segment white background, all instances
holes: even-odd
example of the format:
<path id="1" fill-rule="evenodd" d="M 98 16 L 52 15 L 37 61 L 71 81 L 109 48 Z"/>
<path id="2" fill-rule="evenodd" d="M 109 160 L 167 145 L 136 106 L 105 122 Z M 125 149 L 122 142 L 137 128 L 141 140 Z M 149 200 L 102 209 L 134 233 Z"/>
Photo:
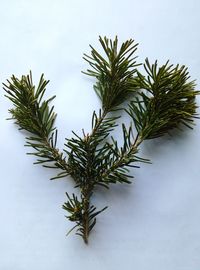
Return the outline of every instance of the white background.
<path id="1" fill-rule="evenodd" d="M 4 120 L 9 116 L 7 111 L 12 105 L 4 98 L 1 90 L 0 103 L 0 123 L 1 127 L 0 146 L 0 167 L 0 270 L 30 270 L 103 269 L 116 270 L 120 269 L 133 270 L 200 270 L 200 124 L 198 120 L 194 131 L 186 131 L 172 138 L 167 137 L 162 139 L 146 142 L 141 148 L 141 155 L 151 159 L 153 165 L 142 165 L 140 169 L 132 171 L 135 176 L 134 184 L 130 186 L 123 185 L 113 186 L 110 191 L 100 191 L 92 200 L 99 208 L 109 205 L 108 210 L 99 216 L 97 225 L 90 238 L 90 242 L 87 247 L 76 235 L 64 236 L 72 225 L 64 218 L 65 214 L 61 207 L 65 199 L 65 191 L 71 192 L 74 188 L 71 179 L 52 181 L 47 180 L 56 172 L 32 164 L 35 159 L 25 154 L 28 150 L 24 148 L 25 134 L 18 131 L 11 121 Z M 165 1 L 147 0 L 133 1 L 129 0 L 119 1 L 66 0 L 48 1 L 40 0 L 24 1 L 0 1 L 0 76 L 2 83 L 13 74 L 20 76 L 32 70 L 35 82 L 37 82 L 41 73 L 45 73 L 46 78 L 51 80 L 47 92 L 48 96 L 56 94 L 55 109 L 58 113 L 57 124 L 59 131 L 59 147 L 63 148 L 64 138 L 71 136 L 71 130 L 80 131 L 83 127 L 90 131 L 91 115 L 94 109 L 98 109 L 100 104 L 92 88 L 93 81 L 80 73 L 87 66 L 82 59 L 83 52 L 89 52 L 88 43 L 98 48 L 98 35 L 106 35 L 112 38 L 117 34 L 121 42 L 131 37 L 140 43 L 138 53 L 141 63 L 147 55 L 151 61 L 158 59 L 161 64 L 168 59 L 174 64 L 178 63 L 188 65 L 192 79 L 196 79 L 199 87 L 200 73 L 200 31 L 200 1 L 172 0 Z"/>

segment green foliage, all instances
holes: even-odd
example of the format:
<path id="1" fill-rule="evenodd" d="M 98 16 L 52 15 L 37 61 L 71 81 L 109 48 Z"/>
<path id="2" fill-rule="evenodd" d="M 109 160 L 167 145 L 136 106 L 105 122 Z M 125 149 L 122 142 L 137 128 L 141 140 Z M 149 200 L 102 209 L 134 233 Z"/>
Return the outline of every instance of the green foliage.
<path id="1" fill-rule="evenodd" d="M 21 79 L 17 79 L 14 75 L 11 77 L 11 81 L 7 80 L 8 84 L 4 84 L 4 88 L 7 94 L 6 96 L 13 102 L 15 108 L 10 110 L 12 117 L 16 120 L 16 124 L 20 126 L 21 129 L 24 129 L 40 137 L 44 136 L 48 137 L 51 132 L 53 131 L 53 127 L 56 115 L 53 112 L 53 108 L 49 109 L 49 103 L 55 96 L 50 99 L 46 101 L 42 102 L 42 98 L 44 94 L 47 85 L 49 81 L 45 81 L 42 74 L 37 90 L 34 86 L 32 80 L 32 75 L 30 72 L 30 75 L 22 76 Z"/>
<path id="2" fill-rule="evenodd" d="M 105 210 L 108 207 L 105 207 L 97 212 L 95 206 L 91 205 L 87 207 L 86 204 L 88 204 L 88 200 L 87 202 L 83 197 L 81 201 L 79 201 L 76 195 L 74 194 L 73 193 L 71 198 L 68 193 L 66 193 L 68 200 L 63 206 L 63 209 L 67 211 L 69 214 L 66 218 L 71 221 L 76 223 L 76 225 L 67 233 L 69 234 L 72 230 L 76 229 L 76 234 L 82 237 L 86 244 L 87 242 L 88 244 L 88 235 L 93 228 L 96 223 L 96 216 Z"/>
<path id="3" fill-rule="evenodd" d="M 147 73 L 147 77 L 138 72 L 138 76 L 137 81 L 140 88 L 147 91 L 140 92 L 139 96 L 132 100 L 127 111 L 132 118 L 136 127 L 137 131 L 143 139 L 150 139 L 162 136 L 175 128 L 180 128 L 180 124 L 184 125 L 190 128 L 194 125 L 193 119 L 197 117 L 196 111 L 197 107 L 195 100 L 196 95 L 200 92 L 195 90 L 195 85 L 194 81 L 188 81 L 190 78 L 186 67 L 177 65 L 175 66 L 169 64 L 169 62 L 158 68 L 157 61 L 151 66 L 147 58 L 144 65 L 144 67 Z"/>
<path id="4" fill-rule="evenodd" d="M 66 139 L 66 145 L 65 143 L 66 148 L 64 150 L 68 156 L 68 165 L 72 173 L 71 174 L 76 181 L 77 185 L 81 187 L 85 186 L 87 181 L 90 181 L 90 185 L 95 185 L 96 181 L 99 176 L 99 172 L 100 164 L 107 154 L 107 145 L 102 142 L 107 138 L 109 134 L 116 126 L 115 121 L 120 117 L 104 117 L 100 109 L 98 116 L 95 111 L 92 117 L 92 134 L 86 134 L 83 130 L 83 138 L 74 133 L 73 131 L 74 137 L 70 139 Z"/>
<path id="5" fill-rule="evenodd" d="M 104 111 L 110 111 L 115 109 L 131 96 L 137 89 L 137 85 L 134 80 L 137 66 L 134 54 L 137 49 L 137 45 L 132 39 L 128 40 L 122 44 L 118 50 L 118 41 L 117 36 L 113 41 L 105 37 L 103 38 L 100 37 L 99 40 L 106 56 L 104 57 L 91 46 L 91 55 L 84 54 L 84 59 L 88 62 L 92 69 L 93 70 L 89 69 L 84 73 L 97 79 L 96 83 L 94 86 L 95 91 L 101 100 Z"/>
<path id="6" fill-rule="evenodd" d="M 37 88 L 33 83 L 31 71 L 30 74 L 26 76 L 22 76 L 20 80 L 13 75 L 10 81 L 8 79 L 7 84 L 3 84 L 6 92 L 6 97 L 13 102 L 14 108 L 9 110 L 12 116 L 19 128 L 27 131 L 32 134 L 25 139 L 27 139 L 26 146 L 31 147 L 36 151 L 28 154 L 37 156 L 37 163 L 48 163 L 42 166 L 53 168 L 58 168 L 63 171 L 58 176 L 63 176 L 63 177 L 68 175 L 68 167 L 64 157 L 62 153 L 60 153 L 56 146 L 57 142 L 57 130 L 54 126 L 56 115 L 53 110 L 54 110 L 54 106 L 50 107 L 49 103 L 56 97 L 54 96 L 46 100 L 43 100 L 47 85 L 49 81 L 45 80 L 43 74 L 41 77 Z"/>
<path id="7" fill-rule="evenodd" d="M 148 162 L 148 160 L 137 157 L 139 141 L 137 137 L 134 141 L 132 127 L 130 126 L 128 130 L 123 123 L 122 125 L 123 141 L 123 145 L 120 147 L 115 139 L 111 135 L 111 142 L 107 142 L 102 149 L 104 149 L 103 155 L 100 160 L 100 163 L 98 167 L 99 170 L 98 175 L 99 176 L 97 182 L 98 185 L 102 185 L 108 188 L 110 184 L 117 183 L 126 183 L 130 184 L 133 177 L 129 172 L 129 167 L 135 168 L 139 168 L 138 163 L 141 162 Z"/>
<path id="8" fill-rule="evenodd" d="M 57 131 L 55 125 L 56 114 L 50 104 L 54 97 L 44 100 L 44 96 L 48 82 L 41 77 L 37 88 L 33 83 L 31 74 L 18 79 L 14 76 L 4 84 L 5 95 L 13 103 L 14 108 L 9 110 L 18 127 L 29 132 L 26 145 L 33 148 L 36 152 L 30 153 L 37 157 L 36 163 L 40 163 L 45 167 L 56 168 L 62 171 L 52 179 L 65 177 L 69 175 L 73 178 L 76 187 L 80 192 L 80 196 L 67 194 L 67 200 L 62 207 L 67 213 L 67 219 L 76 224 L 69 232 L 75 229 L 77 234 L 87 243 L 89 234 L 96 223 L 96 217 L 108 207 L 98 211 L 91 202 L 92 196 L 98 189 L 94 189 L 98 186 L 109 188 L 110 184 L 123 183 L 130 183 L 133 176 L 130 167 L 138 169 L 138 163 L 149 161 L 138 156 L 140 144 L 146 139 L 150 139 L 162 136 L 174 128 L 178 128 L 182 125 L 193 127 L 193 121 L 197 116 L 196 111 L 197 107 L 195 99 L 199 92 L 195 90 L 195 82 L 191 81 L 187 70 L 184 66 L 174 66 L 167 63 L 159 68 L 157 62 L 151 65 L 147 58 L 144 65 L 146 76 L 138 72 L 134 54 L 138 45 L 131 39 L 124 42 L 119 48 L 117 36 L 113 41 L 105 37 L 99 39 L 105 55 L 104 57 L 91 46 L 91 56 L 84 54 L 84 59 L 88 62 L 92 69 L 88 69 L 85 74 L 96 78 L 95 90 L 102 102 L 102 107 L 97 114 L 94 110 L 92 117 L 92 127 L 91 132 L 86 134 L 84 130 L 81 136 L 73 132 L 73 137 L 66 140 L 63 153 L 57 147 Z M 115 128 L 122 108 L 124 108 L 134 121 L 129 128 L 122 124 L 122 145 L 119 145 L 116 139 L 111 134 Z M 124 102 L 132 98 L 127 108 Z M 118 115 L 114 116 L 113 111 L 117 111 Z"/>

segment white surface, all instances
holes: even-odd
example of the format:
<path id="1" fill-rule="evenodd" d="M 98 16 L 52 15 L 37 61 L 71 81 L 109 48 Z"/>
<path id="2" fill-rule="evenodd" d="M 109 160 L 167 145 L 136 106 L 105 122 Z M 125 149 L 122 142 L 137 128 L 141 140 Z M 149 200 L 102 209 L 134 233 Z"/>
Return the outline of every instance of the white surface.
<path id="1" fill-rule="evenodd" d="M 1 135 L 0 140 L 0 162 L 1 170 L 0 193 L 0 270 L 31 270 L 102 269 L 117 270 L 121 269 L 132 270 L 200 270 L 200 122 L 194 131 L 186 131 L 179 136 L 172 139 L 167 138 L 146 143 L 142 148 L 142 156 L 151 158 L 153 165 L 142 165 L 141 169 L 134 171 L 135 179 L 133 186 L 115 186 L 108 192 L 98 194 L 93 198 L 98 207 L 109 206 L 108 210 L 99 217 L 95 231 L 91 234 L 89 246 L 85 246 L 80 239 L 72 234 L 66 238 L 65 234 L 71 225 L 64 217 L 65 214 L 60 205 L 65 201 L 65 191 L 71 191 L 73 186 L 70 180 L 48 181 L 55 172 L 32 164 L 35 159 L 25 155 L 24 134 L 19 132 L 12 122 L 4 121 L 8 116 L 7 109 L 12 106 L 3 96 L 1 91 L 0 112 Z M 99 102 L 92 89 L 92 81 L 80 73 L 86 66 L 81 57 L 84 52 L 89 52 L 88 43 L 98 47 L 98 34 L 113 37 L 117 34 L 122 42 L 127 38 L 133 38 L 140 43 L 138 53 L 140 62 L 147 56 L 153 61 L 158 58 L 162 64 L 169 58 L 172 63 L 186 64 L 189 68 L 192 78 L 196 78 L 199 86 L 200 55 L 199 50 L 200 1 L 196 0 L 141 1 L 111 1 L 107 0 L 95 1 L 90 0 L 80 1 L 45 1 L 41 0 L 23 1 L 1 1 L 0 18 L 1 43 L 0 48 L 0 73 L 1 81 L 5 81 L 11 74 L 20 75 L 32 70 L 36 82 L 43 71 L 51 81 L 48 88 L 48 96 L 56 94 L 55 108 L 58 113 L 57 124 L 59 131 L 59 146 L 62 147 L 65 136 L 71 136 L 71 130 L 80 131 L 83 126 L 89 130 L 92 110 L 99 108 Z"/>

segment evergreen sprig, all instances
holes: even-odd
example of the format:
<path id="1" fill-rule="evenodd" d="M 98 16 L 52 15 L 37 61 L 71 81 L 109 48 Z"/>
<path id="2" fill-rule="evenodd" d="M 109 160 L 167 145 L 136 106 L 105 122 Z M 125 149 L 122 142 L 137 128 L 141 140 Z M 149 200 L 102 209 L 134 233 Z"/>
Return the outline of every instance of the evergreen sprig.
<path id="1" fill-rule="evenodd" d="M 147 76 L 143 76 L 139 71 L 137 81 L 141 89 L 146 90 L 146 92 L 142 91 L 139 96 L 132 100 L 127 111 L 134 121 L 137 131 L 143 139 L 150 139 L 162 136 L 175 128 L 180 128 L 181 124 L 186 126 L 192 128 L 194 124 L 194 118 L 197 118 L 196 108 L 197 109 L 195 98 L 200 92 L 195 90 L 195 82 L 189 80 L 190 78 L 187 67 L 178 65 L 174 66 L 169 64 L 169 61 L 160 67 L 159 68 L 156 61 L 152 66 L 146 58 L 144 66 Z"/>
<path id="2" fill-rule="evenodd" d="M 73 193 L 71 198 L 67 192 L 66 194 L 68 201 L 63 205 L 63 209 L 67 211 L 69 215 L 65 217 L 70 221 L 76 223 L 74 227 L 67 233 L 71 233 L 72 230 L 76 229 L 76 234 L 82 237 L 85 243 L 88 243 L 88 238 L 89 234 L 95 225 L 96 223 L 96 216 L 105 210 L 108 207 L 104 207 L 104 208 L 96 212 L 96 207 L 93 205 L 88 206 L 87 213 L 85 210 L 86 205 L 85 204 L 85 198 L 81 198 L 81 200 L 79 200 L 77 196 Z"/>
<path id="3" fill-rule="evenodd" d="M 19 129 L 23 129 L 29 132 L 30 135 L 26 138 L 26 146 L 33 148 L 35 151 L 27 154 L 31 155 L 35 155 L 37 157 L 37 161 L 34 163 L 41 163 L 45 167 L 61 169 L 62 171 L 58 176 L 59 178 L 62 174 L 62 177 L 69 175 L 69 169 L 62 152 L 59 152 L 57 145 L 57 130 L 54 126 L 56 115 L 54 112 L 54 106 L 50 107 L 50 102 L 56 97 L 54 96 L 46 100 L 43 99 L 46 89 L 46 87 L 49 82 L 44 79 L 44 75 L 41 76 L 39 83 L 37 87 L 33 84 L 32 75 L 30 71 L 30 74 L 26 76 L 23 76 L 19 79 L 12 75 L 11 80 L 7 80 L 7 84 L 3 84 L 3 87 L 6 92 L 6 97 L 14 103 L 14 108 L 9 110 L 15 122 L 19 127 Z"/>
<path id="4" fill-rule="evenodd" d="M 145 140 L 159 137 L 182 125 L 192 128 L 194 119 L 198 117 L 195 97 L 200 93 L 195 90 L 195 82 L 191 81 L 186 66 L 172 66 L 168 62 L 159 68 L 156 60 L 153 65 L 146 59 L 143 65 L 146 75 L 142 74 L 137 68 L 135 53 L 138 45 L 131 38 L 119 46 L 117 37 L 113 40 L 100 36 L 99 40 L 103 51 L 103 55 L 90 45 L 91 54 L 83 57 L 91 67 L 84 73 L 95 78 L 96 82 L 94 88 L 102 103 L 102 107 L 98 113 L 94 111 L 92 115 L 92 125 L 91 132 L 86 134 L 82 129 L 82 136 L 74 133 L 72 138 L 67 138 L 62 153 L 57 147 L 57 130 L 55 126 L 56 113 L 50 103 L 55 97 L 45 100 L 44 96 L 48 82 L 42 74 L 37 88 L 33 83 L 31 73 L 18 79 L 14 76 L 4 84 L 5 96 L 13 102 L 14 108 L 9 111 L 19 128 L 28 131 L 30 135 L 27 138 L 26 146 L 31 147 L 35 150 L 32 154 L 38 159 L 35 163 L 41 163 L 44 167 L 57 168 L 60 172 L 53 179 L 71 176 L 75 183 L 75 188 L 79 190 L 79 197 L 73 192 L 71 196 L 66 192 L 67 200 L 62 207 L 67 213 L 66 218 L 75 224 L 69 232 L 75 229 L 77 234 L 83 238 L 84 242 L 88 243 L 89 234 L 96 224 L 96 217 L 108 207 L 98 210 L 91 202 L 93 194 L 98 191 L 97 186 L 109 188 L 111 184 L 122 183 L 130 184 L 133 177 L 130 167 L 138 169 L 138 163 L 150 161 L 139 156 L 139 146 Z M 121 146 L 112 135 L 112 131 L 116 128 L 121 109 L 125 109 L 132 119 L 132 123 L 128 128 L 122 123 L 122 136 L 123 142 Z M 128 101 L 130 105 L 125 105 L 124 101 Z M 117 115 L 112 113 L 117 110 Z"/>
<path id="5" fill-rule="evenodd" d="M 119 146 L 117 141 L 111 136 L 112 143 L 106 143 L 108 151 L 105 159 L 102 159 L 103 166 L 102 167 L 100 183 L 104 183 L 104 185 L 108 185 L 111 183 L 128 183 L 128 184 L 132 183 L 131 178 L 133 178 L 133 175 L 129 173 L 129 167 L 135 168 L 139 168 L 138 163 L 142 162 L 148 164 L 149 160 L 141 158 L 137 155 L 139 151 L 138 147 L 141 142 L 137 136 L 134 141 L 132 127 L 130 126 L 127 130 L 126 125 L 122 124 L 123 140 L 123 145 Z"/>
<path id="6" fill-rule="evenodd" d="M 137 56 L 134 55 L 137 49 L 137 44 L 134 40 L 130 39 L 123 43 L 118 50 L 118 40 L 117 36 L 113 41 L 111 39 L 99 37 L 99 40 L 105 54 L 105 56 L 103 56 L 93 48 L 90 44 L 91 50 L 91 55 L 84 54 L 84 59 L 88 62 L 92 69 L 88 69 L 85 74 L 96 78 L 97 80 L 94 89 L 97 94 L 102 102 L 102 106 L 105 111 L 111 111 L 115 109 L 130 97 L 137 89 L 137 85 L 134 80 L 137 69 L 135 68 L 139 65 L 136 61 Z"/>

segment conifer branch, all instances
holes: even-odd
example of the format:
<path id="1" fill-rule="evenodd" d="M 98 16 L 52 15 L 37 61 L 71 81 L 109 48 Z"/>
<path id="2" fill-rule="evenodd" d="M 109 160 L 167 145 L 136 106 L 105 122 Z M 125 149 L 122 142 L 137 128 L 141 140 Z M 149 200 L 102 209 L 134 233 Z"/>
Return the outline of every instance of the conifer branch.
<path id="1" fill-rule="evenodd" d="M 91 201 L 96 186 L 109 188 L 110 184 L 121 183 L 131 183 L 132 174 L 129 170 L 130 167 L 138 168 L 138 163 L 150 161 L 138 156 L 140 144 L 145 140 L 159 137 L 164 135 L 174 128 L 178 128 L 182 125 L 192 128 L 194 119 L 198 117 L 195 98 L 200 92 L 195 90 L 195 82 L 191 81 L 186 66 L 174 66 L 167 63 L 159 68 L 156 60 L 153 65 L 146 59 L 143 65 L 146 75 L 141 74 L 137 69 L 136 57 L 134 55 L 138 45 L 131 39 L 126 41 L 119 47 L 117 36 L 113 41 L 105 37 L 99 40 L 105 55 L 102 55 L 91 46 L 91 55 L 84 54 L 84 58 L 92 68 L 83 73 L 96 78 L 94 89 L 101 100 L 102 106 L 98 113 L 94 111 L 92 117 L 92 128 L 91 132 L 80 136 L 73 132 L 74 137 L 66 139 L 64 153 L 57 148 L 57 130 L 54 126 L 56 115 L 54 111 L 54 106 L 50 107 L 50 103 L 55 97 L 45 100 L 43 98 L 48 82 L 41 76 L 37 89 L 32 81 L 32 75 L 22 76 L 20 80 L 13 76 L 4 85 L 6 97 L 10 99 L 14 105 L 13 109 L 9 110 L 18 127 L 27 131 L 32 135 L 27 137 L 27 146 L 33 148 L 36 152 L 30 153 L 37 157 L 37 163 L 41 163 L 45 167 L 58 168 L 62 171 L 52 179 L 61 178 L 69 175 L 75 180 L 76 188 L 80 188 L 80 196 L 66 193 L 67 199 L 62 208 L 68 212 L 67 219 L 75 224 L 69 232 L 76 230 L 76 234 L 80 235 L 87 244 L 89 235 L 96 223 L 96 217 L 108 207 L 98 210 Z M 123 145 L 119 146 L 117 140 L 110 134 L 117 125 L 121 109 L 125 109 L 132 119 L 132 123 L 129 129 L 122 123 Z M 131 98 L 131 102 L 125 107 L 124 102 Z M 136 128 L 136 136 L 133 135 L 132 125 Z M 112 111 L 117 111 L 118 115 L 114 116 Z"/>
<path id="2" fill-rule="evenodd" d="M 137 81 L 141 89 L 145 90 L 148 92 L 140 91 L 139 97 L 135 97 L 131 102 L 128 109 L 126 110 L 133 120 L 136 128 L 141 138 L 146 139 L 153 139 L 164 135 L 173 129 L 179 128 L 183 125 L 189 128 L 193 127 L 195 118 L 198 118 L 197 109 L 197 105 L 195 99 L 200 92 L 195 90 L 195 81 L 189 81 L 190 77 L 186 67 L 177 65 L 175 67 L 168 62 L 162 66 L 158 68 L 157 61 L 151 65 L 147 58 L 144 65 L 147 76 L 143 76 L 139 71 Z"/>
<path id="3" fill-rule="evenodd" d="M 111 39 L 99 37 L 99 40 L 105 54 L 105 57 L 101 55 L 90 44 L 91 50 L 91 55 L 84 54 L 84 59 L 88 62 L 92 69 L 88 69 L 85 74 L 96 78 L 97 80 L 94 89 L 97 94 L 102 102 L 102 106 L 104 111 L 108 112 L 117 109 L 120 105 L 134 94 L 137 89 L 137 84 L 134 80 L 136 76 L 137 66 L 141 64 L 136 63 L 137 56 L 133 56 L 137 49 L 137 45 L 132 39 L 128 40 L 122 44 L 118 50 L 118 38 L 116 37 L 113 42 Z"/>
<path id="4" fill-rule="evenodd" d="M 11 81 L 7 80 L 7 84 L 3 84 L 3 87 L 6 92 L 6 97 L 12 102 L 15 107 L 9 110 L 15 122 L 19 127 L 19 129 L 23 129 L 29 132 L 31 135 L 26 138 L 26 146 L 31 147 L 36 151 L 27 154 L 31 155 L 35 155 L 37 157 L 37 161 L 34 163 L 41 164 L 45 167 L 61 169 L 63 171 L 56 176 L 59 177 L 66 177 L 69 173 L 69 168 L 66 161 L 64 156 L 57 147 L 57 130 L 54 126 L 56 115 L 53 110 L 54 110 L 54 106 L 50 107 L 49 105 L 51 101 L 56 97 L 54 96 L 46 100 L 42 100 L 46 90 L 46 87 L 49 82 L 44 79 L 44 75 L 41 76 L 37 89 L 33 83 L 31 71 L 30 74 L 26 76 L 22 76 L 20 80 L 13 75 L 10 80 Z"/>
<path id="5" fill-rule="evenodd" d="M 94 77 L 98 80 L 94 87 L 96 92 L 102 101 L 102 111 L 100 110 L 98 115 L 94 111 L 92 118 L 92 130 L 90 134 L 83 134 L 83 139 L 76 134 L 74 134 L 76 138 L 73 138 L 67 141 L 65 145 L 68 150 L 63 150 L 69 155 L 68 163 L 73 173 L 72 177 L 76 180 L 77 186 L 81 187 L 83 211 L 83 216 L 82 221 L 79 221 L 78 231 L 82 226 L 82 237 L 86 243 L 90 230 L 94 227 L 89 227 L 90 213 L 90 201 L 95 185 L 100 185 L 108 187 L 108 183 L 104 183 L 101 179 L 102 177 L 101 172 L 106 165 L 105 161 L 109 150 L 106 143 L 104 141 L 116 125 L 116 120 L 120 117 L 108 116 L 111 111 L 118 109 L 120 105 L 132 95 L 137 90 L 137 86 L 134 80 L 137 65 L 135 59 L 137 57 L 132 57 L 137 48 L 137 44 L 132 40 L 123 43 L 118 51 L 118 41 L 117 36 L 114 41 L 105 38 L 103 40 L 100 36 L 99 40 L 106 55 L 107 59 L 102 56 L 91 46 L 91 57 L 85 54 L 84 58 L 94 70 L 87 70 L 86 74 Z M 127 182 L 127 180 L 124 176 L 122 181 Z"/>

